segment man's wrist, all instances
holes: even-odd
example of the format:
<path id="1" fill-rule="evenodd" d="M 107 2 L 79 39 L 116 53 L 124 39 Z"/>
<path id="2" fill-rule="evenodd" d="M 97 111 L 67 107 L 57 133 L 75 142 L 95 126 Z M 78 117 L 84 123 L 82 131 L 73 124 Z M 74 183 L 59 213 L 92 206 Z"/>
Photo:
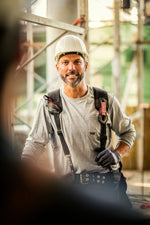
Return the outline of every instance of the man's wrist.
<path id="1" fill-rule="evenodd" d="M 114 153 L 119 163 L 120 161 L 121 163 L 121 155 L 116 151 L 114 151 Z"/>

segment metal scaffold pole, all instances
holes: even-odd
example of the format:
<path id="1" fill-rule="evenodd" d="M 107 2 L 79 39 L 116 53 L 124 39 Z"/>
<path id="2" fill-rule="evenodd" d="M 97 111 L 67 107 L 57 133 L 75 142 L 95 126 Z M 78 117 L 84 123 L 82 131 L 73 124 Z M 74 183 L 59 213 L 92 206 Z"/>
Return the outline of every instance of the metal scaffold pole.
<path id="1" fill-rule="evenodd" d="M 120 102 L 120 73 L 121 69 L 120 62 L 120 0 L 114 0 L 114 32 L 113 30 L 114 36 L 113 44 L 114 50 L 114 57 L 112 61 L 112 66 L 113 84 L 113 92 L 114 94 Z M 113 141 L 114 147 L 117 144 L 118 138 L 114 133 L 112 133 L 113 137 Z"/>
<path id="2" fill-rule="evenodd" d="M 86 0 L 78 0 L 78 18 L 83 18 L 84 22 L 83 20 L 83 23 L 81 23 L 81 28 L 82 26 L 85 30 L 85 35 L 83 37 L 88 53 L 89 51 L 89 34 L 88 29 L 89 31 L 88 16 L 88 1 Z M 89 69 L 90 65 L 88 65 L 88 69 L 86 75 L 86 81 L 89 85 L 90 83 L 90 73 L 89 75 L 90 67 Z"/>
<path id="3" fill-rule="evenodd" d="M 31 97 L 33 95 L 34 91 L 34 61 L 32 60 L 27 66 L 27 98 Z M 33 28 L 31 23 L 28 23 L 27 26 L 27 41 L 32 44 L 33 40 Z M 29 101 L 31 102 L 28 102 L 28 106 L 27 119 L 28 123 L 30 123 L 32 119 L 33 109 L 33 101 Z M 31 45 L 28 49 L 28 51 L 31 58 L 33 55 L 33 48 Z"/>
<path id="4" fill-rule="evenodd" d="M 113 87 L 115 96 L 120 100 L 120 75 L 121 71 L 120 64 L 120 0 L 114 0 L 114 58 L 112 64 L 113 82 Z"/>

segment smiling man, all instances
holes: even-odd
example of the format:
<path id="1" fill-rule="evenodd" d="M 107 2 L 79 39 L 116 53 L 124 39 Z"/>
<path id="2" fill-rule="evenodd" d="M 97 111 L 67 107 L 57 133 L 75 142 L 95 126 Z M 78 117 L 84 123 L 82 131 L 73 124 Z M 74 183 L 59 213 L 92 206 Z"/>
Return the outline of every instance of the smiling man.
<path id="1" fill-rule="evenodd" d="M 73 54 L 68 55 L 64 56 L 60 59 L 60 61 L 58 65 L 56 63 L 56 67 L 61 76 L 62 80 L 67 84 L 72 87 L 76 87 L 84 77 L 84 72 L 81 72 L 85 69 L 86 69 L 84 64 L 83 59 L 81 56 L 77 56 Z M 87 61 L 86 63 L 86 68 L 87 66 Z M 60 68 L 60 72 L 59 69 L 59 67 Z M 60 67 L 59 66 L 60 64 Z"/>
<path id="2" fill-rule="evenodd" d="M 82 93 L 84 96 L 87 91 L 87 86 L 85 82 L 85 74 L 88 64 L 88 62 L 84 62 L 84 61 L 83 57 L 77 54 L 67 54 L 69 55 L 62 56 L 59 61 L 56 65 L 57 70 L 60 74 L 61 78 L 63 81 L 64 89 L 67 95 L 72 95 L 67 92 L 71 92 L 74 93 L 74 97 L 77 98 L 79 93 L 79 97 L 82 97 Z M 83 93 L 80 92 L 82 91 Z M 73 96 L 69 96 L 71 97 Z M 70 88 L 71 87 L 73 88 Z"/>
<path id="3" fill-rule="evenodd" d="M 113 94 L 107 92 L 101 89 L 92 87 L 85 82 L 85 77 L 88 64 L 88 54 L 84 42 L 78 37 L 74 35 L 66 35 L 59 40 L 56 46 L 55 58 L 56 62 L 56 68 L 62 80 L 62 87 L 58 90 L 53 91 L 44 96 L 41 100 L 39 104 L 32 128 L 26 141 L 22 155 L 22 159 L 28 161 L 35 163 L 48 144 L 51 153 L 50 162 L 52 169 L 56 174 L 68 176 L 73 173 L 73 182 L 86 185 L 99 185 L 99 187 L 111 187 L 111 191 L 107 192 L 104 198 L 112 198 L 116 201 L 124 201 L 129 207 L 130 203 L 125 192 L 127 187 L 125 178 L 121 171 L 121 159 L 132 146 L 135 139 L 135 130 L 133 125 L 130 120 L 121 109 L 120 104 Z M 113 147 L 111 139 L 111 131 L 115 132 L 119 138 L 117 146 Z"/>

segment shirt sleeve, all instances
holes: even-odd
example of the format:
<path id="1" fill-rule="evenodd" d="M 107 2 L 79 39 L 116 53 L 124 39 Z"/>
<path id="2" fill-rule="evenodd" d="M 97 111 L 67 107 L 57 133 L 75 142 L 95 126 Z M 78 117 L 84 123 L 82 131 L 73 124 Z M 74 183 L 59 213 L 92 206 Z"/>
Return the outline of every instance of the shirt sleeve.
<path id="1" fill-rule="evenodd" d="M 119 102 L 115 96 L 109 95 L 110 105 L 110 114 L 112 125 L 112 129 L 119 138 L 119 141 L 122 141 L 129 145 L 130 149 L 131 148 L 135 140 L 136 134 L 136 132 L 133 124 L 131 120 L 123 111 Z"/>
<path id="2" fill-rule="evenodd" d="M 30 131 L 25 143 L 25 145 L 22 154 L 22 158 L 28 157 L 32 157 L 34 159 L 38 159 L 42 152 L 43 152 L 46 150 L 46 146 L 49 141 L 49 135 L 52 131 L 52 127 L 50 123 L 48 110 L 46 109 L 45 104 L 43 99 L 42 98 L 37 108 L 31 131 Z"/>

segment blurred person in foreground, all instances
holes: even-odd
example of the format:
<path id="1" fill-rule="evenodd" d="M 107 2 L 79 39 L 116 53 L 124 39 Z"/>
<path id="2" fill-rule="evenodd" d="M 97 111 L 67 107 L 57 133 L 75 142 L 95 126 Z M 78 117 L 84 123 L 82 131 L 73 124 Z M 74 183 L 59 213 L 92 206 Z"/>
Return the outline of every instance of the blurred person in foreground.
<path id="1" fill-rule="evenodd" d="M 71 185 L 66 185 L 56 178 L 58 177 L 41 170 L 37 167 L 24 163 L 16 157 L 13 145 L 8 135 L 7 129 L 10 125 L 5 119 L 5 123 L 0 123 L 1 127 L 0 140 L 0 171 L 1 185 L 0 200 L 1 208 L 0 221 L 3 225 L 8 224 L 12 225 L 23 224 L 36 224 L 34 223 L 48 224 L 52 223 L 56 224 L 61 222 L 69 225 L 71 221 L 78 222 L 90 222 L 103 221 L 106 223 L 110 221 L 115 224 L 120 224 L 121 220 L 138 224 L 148 224 L 149 219 L 131 210 L 126 209 L 121 205 L 119 207 L 120 211 L 118 214 L 118 207 L 114 204 L 105 205 L 105 202 L 101 201 L 89 191 L 77 189 L 77 190 Z M 0 50 L 1 48 L 0 61 L 1 81 L 0 83 L 1 99 L 7 99 L 7 101 L 3 103 L 7 110 L 0 109 L 1 121 L 3 122 L 3 119 L 7 118 L 6 113 L 11 111 L 10 106 L 15 95 L 15 90 L 17 87 L 15 86 L 16 80 L 15 71 L 21 57 L 21 53 L 18 39 L 20 30 L 17 18 L 18 18 L 17 11 L 18 1 L 2 0 L 0 2 Z M 12 13 L 16 10 L 14 14 Z"/>

